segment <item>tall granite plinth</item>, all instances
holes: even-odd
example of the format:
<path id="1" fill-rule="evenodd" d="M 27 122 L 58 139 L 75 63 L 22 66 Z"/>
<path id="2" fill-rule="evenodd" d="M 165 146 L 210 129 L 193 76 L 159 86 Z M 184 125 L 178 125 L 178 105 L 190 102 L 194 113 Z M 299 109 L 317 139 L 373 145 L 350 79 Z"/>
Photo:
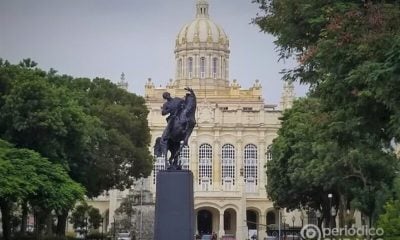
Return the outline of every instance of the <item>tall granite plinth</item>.
<path id="1" fill-rule="evenodd" d="M 179 170 L 175 171 L 161 171 L 157 173 L 156 194 L 155 221 L 154 230 L 154 240 L 193 240 L 195 232 L 194 227 L 194 209 L 193 176 L 192 171 Z"/>

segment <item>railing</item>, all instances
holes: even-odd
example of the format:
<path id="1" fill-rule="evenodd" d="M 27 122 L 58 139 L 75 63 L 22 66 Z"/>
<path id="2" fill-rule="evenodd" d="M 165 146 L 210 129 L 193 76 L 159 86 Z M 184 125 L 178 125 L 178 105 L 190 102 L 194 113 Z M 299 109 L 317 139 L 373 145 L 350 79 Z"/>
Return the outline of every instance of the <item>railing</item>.
<path id="1" fill-rule="evenodd" d="M 292 228 L 286 229 L 281 229 L 280 232 L 280 239 L 279 238 L 279 229 L 268 229 L 267 232 L 267 238 L 268 240 L 300 240 L 302 239 L 300 234 L 301 228 L 302 227 L 296 227 Z"/>

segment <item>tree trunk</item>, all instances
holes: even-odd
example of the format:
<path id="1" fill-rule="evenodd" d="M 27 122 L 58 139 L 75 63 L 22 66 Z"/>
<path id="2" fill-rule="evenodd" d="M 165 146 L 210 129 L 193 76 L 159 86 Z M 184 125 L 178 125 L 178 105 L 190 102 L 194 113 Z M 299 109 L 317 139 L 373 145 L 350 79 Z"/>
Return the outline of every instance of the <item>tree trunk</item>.
<path id="1" fill-rule="evenodd" d="M 44 216 L 46 228 L 45 231 L 45 235 L 48 236 L 52 236 L 53 234 L 53 223 L 54 225 L 53 219 L 53 215 L 51 213 L 47 213 L 47 211 Z"/>
<path id="2" fill-rule="evenodd" d="M 22 204 L 22 213 L 21 226 L 20 233 L 23 235 L 25 235 L 27 227 L 28 208 L 27 203 L 25 200 Z"/>
<path id="3" fill-rule="evenodd" d="M 67 209 L 63 209 L 61 215 L 58 215 L 57 218 L 58 218 L 56 232 L 57 236 L 65 236 L 66 228 L 66 226 L 68 215 L 69 210 Z"/>
<path id="4" fill-rule="evenodd" d="M 10 206 L 8 202 L 0 201 L 0 208 L 2 216 L 3 237 L 4 240 L 10 240 L 11 228 L 11 221 L 10 210 Z"/>
<path id="5" fill-rule="evenodd" d="M 347 200 L 345 196 L 341 194 L 340 196 L 338 213 L 339 217 L 339 227 L 343 229 L 346 223 L 346 218 L 347 210 L 346 208 L 347 204 Z"/>
<path id="6" fill-rule="evenodd" d="M 41 211 L 43 210 L 35 210 L 35 222 L 36 228 L 35 226 L 36 234 L 36 238 L 39 239 L 42 237 L 45 232 L 46 220 L 47 220 L 46 215 Z"/>

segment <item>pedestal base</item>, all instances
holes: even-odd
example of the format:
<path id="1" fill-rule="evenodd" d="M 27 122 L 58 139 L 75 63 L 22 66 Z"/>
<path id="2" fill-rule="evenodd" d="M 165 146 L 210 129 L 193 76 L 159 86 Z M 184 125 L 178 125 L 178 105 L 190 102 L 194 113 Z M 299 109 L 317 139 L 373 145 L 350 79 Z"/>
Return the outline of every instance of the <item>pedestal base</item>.
<path id="1" fill-rule="evenodd" d="M 156 197 L 155 217 L 154 234 L 154 240 L 193 240 L 195 236 L 194 223 L 194 209 L 193 176 L 192 171 L 179 170 L 175 171 L 161 171 L 157 174 Z"/>

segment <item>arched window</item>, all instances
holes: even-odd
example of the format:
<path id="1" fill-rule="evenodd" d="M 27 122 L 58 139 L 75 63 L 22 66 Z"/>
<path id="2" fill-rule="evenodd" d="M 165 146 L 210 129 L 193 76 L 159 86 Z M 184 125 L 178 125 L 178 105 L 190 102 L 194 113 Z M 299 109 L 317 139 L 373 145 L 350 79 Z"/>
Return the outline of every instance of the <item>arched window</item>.
<path id="1" fill-rule="evenodd" d="M 254 192 L 256 191 L 257 181 L 258 164 L 257 153 L 257 147 L 253 144 L 249 144 L 245 146 L 244 151 L 244 179 L 246 183 L 246 191 L 249 192 Z"/>
<path id="2" fill-rule="evenodd" d="M 206 67 L 205 58 L 206 57 L 201 57 L 200 60 L 200 78 L 205 78 Z"/>
<path id="3" fill-rule="evenodd" d="M 193 74 L 193 59 L 194 58 L 190 57 L 188 59 L 188 77 L 191 78 L 192 78 Z"/>
<path id="4" fill-rule="evenodd" d="M 190 147 L 186 146 L 184 147 L 183 147 L 181 152 L 180 154 L 180 158 L 182 166 L 182 169 L 185 170 L 189 170 L 189 163 L 190 155 L 189 148 Z"/>
<path id="5" fill-rule="evenodd" d="M 159 157 L 156 157 L 156 160 L 153 167 L 153 184 L 156 184 L 156 179 L 157 173 L 161 170 L 165 170 L 165 157 L 163 156 Z"/>
<path id="6" fill-rule="evenodd" d="M 266 218 L 267 224 L 268 225 L 275 224 L 276 222 L 276 216 L 274 211 L 269 211 L 267 214 Z"/>
<path id="7" fill-rule="evenodd" d="M 199 148 L 199 179 L 200 189 L 203 191 L 208 191 L 210 186 L 211 185 L 212 185 L 212 149 L 211 145 L 207 144 L 201 144 Z"/>
<path id="8" fill-rule="evenodd" d="M 217 58 L 213 58 L 213 69 L 212 67 L 213 78 L 217 78 L 217 74 L 218 60 Z"/>
<path id="9" fill-rule="evenodd" d="M 182 77 L 182 71 L 183 73 L 182 68 L 183 68 L 182 59 L 179 59 L 178 62 L 177 67 L 178 77 Z"/>
<path id="10" fill-rule="evenodd" d="M 235 149 L 233 145 L 229 144 L 226 144 L 222 146 L 222 163 L 221 161 L 222 167 L 221 166 L 222 174 L 222 184 L 224 188 L 225 191 L 232 191 L 235 183 Z"/>

